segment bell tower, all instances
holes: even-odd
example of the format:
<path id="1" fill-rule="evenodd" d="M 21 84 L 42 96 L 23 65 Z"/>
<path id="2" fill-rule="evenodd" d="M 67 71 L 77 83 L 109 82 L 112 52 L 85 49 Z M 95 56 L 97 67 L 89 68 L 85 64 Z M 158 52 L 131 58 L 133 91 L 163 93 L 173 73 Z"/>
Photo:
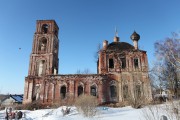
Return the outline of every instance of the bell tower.
<path id="1" fill-rule="evenodd" d="M 37 20 L 36 25 L 36 30 L 34 34 L 34 38 L 33 43 L 32 52 L 30 56 L 30 62 L 29 67 L 28 76 L 38 76 L 40 77 L 46 75 L 57 74 L 58 72 L 58 61 L 59 63 L 58 54 L 59 45 L 58 34 L 59 28 L 54 20 Z"/>

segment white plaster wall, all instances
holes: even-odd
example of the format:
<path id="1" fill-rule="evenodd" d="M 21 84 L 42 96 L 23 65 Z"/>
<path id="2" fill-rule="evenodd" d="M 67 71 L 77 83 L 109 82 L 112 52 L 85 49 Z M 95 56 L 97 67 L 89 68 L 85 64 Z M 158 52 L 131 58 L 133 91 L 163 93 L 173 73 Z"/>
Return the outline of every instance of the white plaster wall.
<path id="1" fill-rule="evenodd" d="M 14 105 L 12 104 L 16 101 L 10 97 L 10 98 L 7 99 L 2 102 L 2 105 L 6 105 L 4 106 L 9 105 Z"/>

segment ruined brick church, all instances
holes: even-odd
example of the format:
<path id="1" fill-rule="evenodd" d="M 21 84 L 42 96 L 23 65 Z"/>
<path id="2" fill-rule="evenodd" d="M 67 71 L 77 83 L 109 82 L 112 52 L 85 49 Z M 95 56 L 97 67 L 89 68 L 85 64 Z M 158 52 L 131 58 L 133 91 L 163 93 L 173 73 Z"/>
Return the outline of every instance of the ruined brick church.
<path id="1" fill-rule="evenodd" d="M 150 83 L 148 73 L 148 61 L 146 51 L 138 49 L 138 42 L 141 36 L 135 32 L 129 37 L 133 40 L 133 45 L 125 42 L 120 41 L 120 38 L 115 34 L 114 41 L 110 43 L 106 40 L 103 42 L 103 46 L 99 52 L 99 56 L 97 64 L 97 74 L 65 74 L 67 75 L 58 74 L 59 58 L 58 59 L 59 41 L 58 36 L 59 28 L 54 20 L 37 20 L 36 27 L 36 32 L 34 33 L 34 37 L 31 55 L 30 54 L 30 59 L 28 75 L 25 79 L 24 96 L 23 102 L 24 104 L 39 100 L 43 103 L 47 104 L 58 103 L 64 100 L 71 98 L 75 99 L 82 94 L 86 94 L 91 95 L 97 97 L 99 103 L 112 102 L 120 102 L 127 101 L 129 97 L 136 98 L 144 97 L 148 100 L 152 99 Z"/>

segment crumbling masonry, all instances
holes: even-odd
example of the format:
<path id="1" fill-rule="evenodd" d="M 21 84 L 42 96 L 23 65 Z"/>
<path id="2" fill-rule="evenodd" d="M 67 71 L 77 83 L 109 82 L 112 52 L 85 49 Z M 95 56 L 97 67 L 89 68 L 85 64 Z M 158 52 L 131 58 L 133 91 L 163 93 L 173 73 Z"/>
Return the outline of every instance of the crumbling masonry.
<path id="1" fill-rule="evenodd" d="M 97 64 L 98 74 L 72 74 L 64 75 L 58 74 L 58 64 L 59 60 L 58 57 L 59 41 L 58 36 L 59 28 L 54 20 L 37 20 L 36 29 L 34 36 L 33 44 L 32 48 L 32 52 L 30 56 L 29 70 L 28 75 L 25 79 L 24 96 L 23 104 L 30 103 L 36 100 L 39 100 L 43 103 L 47 104 L 58 103 L 62 101 L 70 98 L 76 99 L 79 95 L 84 94 L 92 95 L 97 97 L 99 103 L 110 102 L 120 102 L 127 101 L 129 97 L 145 97 L 148 101 L 152 99 L 150 84 L 148 73 L 148 61 L 146 51 L 140 50 L 138 48 L 138 41 L 140 37 L 135 31 L 131 36 L 134 46 L 130 44 L 125 42 L 121 42 L 119 37 L 116 34 L 113 42 L 109 44 L 106 40 L 103 43 L 103 48 L 99 52 L 99 58 Z"/>

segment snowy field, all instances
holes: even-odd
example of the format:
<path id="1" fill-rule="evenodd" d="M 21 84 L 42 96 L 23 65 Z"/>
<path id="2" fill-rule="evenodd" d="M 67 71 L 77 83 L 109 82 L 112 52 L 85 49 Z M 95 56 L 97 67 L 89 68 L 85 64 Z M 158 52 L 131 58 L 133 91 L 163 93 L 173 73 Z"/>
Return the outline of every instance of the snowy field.
<path id="1" fill-rule="evenodd" d="M 114 108 L 106 107 L 104 110 L 104 107 L 98 107 L 97 110 L 98 111 L 96 115 L 92 118 L 87 118 L 83 117 L 83 115 L 79 113 L 78 112 L 76 108 L 77 107 L 71 107 L 71 109 L 70 114 L 63 116 L 62 111 L 61 113 L 62 108 L 65 109 L 65 106 L 63 106 L 56 109 L 44 109 L 32 111 L 26 110 L 22 110 L 23 114 L 24 112 L 25 114 L 21 120 L 148 120 L 147 117 L 148 115 L 149 117 L 152 112 L 151 113 L 151 108 L 147 107 L 139 109 L 135 109 L 130 106 L 119 108 Z M 161 115 L 167 115 L 167 112 L 159 109 L 156 109 L 157 107 L 154 107 L 153 105 L 154 112 L 152 113 L 156 116 L 157 120 L 159 120 Z M 0 120 L 3 120 L 5 117 L 5 110 L 1 110 L 3 111 L 0 111 Z M 164 105 L 159 105 L 159 107 L 158 108 L 163 107 L 166 108 L 165 105 L 166 107 L 165 103 Z M 175 118 L 172 120 L 176 120 Z"/>
<path id="2" fill-rule="evenodd" d="M 63 116 L 61 109 L 64 108 L 65 110 L 65 106 L 61 107 L 57 108 L 59 109 L 46 109 L 31 111 L 24 110 L 21 112 L 25 112 L 25 118 L 22 119 L 29 120 L 84 120 L 88 119 L 97 120 L 131 120 L 129 119 L 133 118 L 133 120 L 139 120 L 140 115 L 141 111 L 141 109 L 135 109 L 129 106 L 130 107 L 116 108 L 107 108 L 104 110 L 103 111 L 103 107 L 96 108 L 98 109 L 98 112 L 96 116 L 92 118 L 84 118 L 83 115 L 79 114 L 76 109 L 76 107 L 71 107 L 71 111 L 70 114 Z M 0 112 L 0 119 L 4 119 L 5 117 L 5 110 L 1 111 Z"/>

